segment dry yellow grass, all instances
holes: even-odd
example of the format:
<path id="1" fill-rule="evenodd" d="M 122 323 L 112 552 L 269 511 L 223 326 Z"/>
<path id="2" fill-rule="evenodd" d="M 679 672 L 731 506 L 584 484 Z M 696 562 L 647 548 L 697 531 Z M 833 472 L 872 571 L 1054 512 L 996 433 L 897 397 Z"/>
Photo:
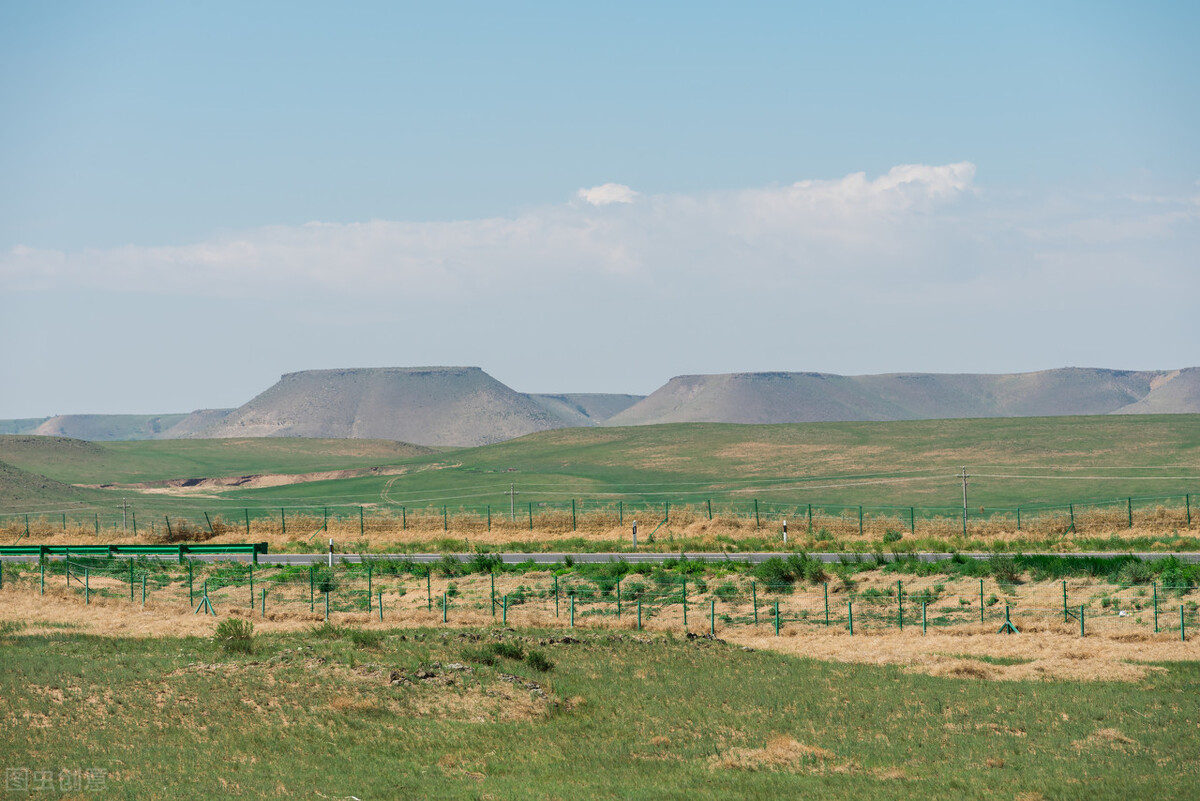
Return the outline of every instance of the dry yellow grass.
<path id="1" fill-rule="evenodd" d="M 1013 616 L 1021 635 L 997 634 L 998 623 L 961 623 L 949 628 L 931 628 L 926 636 L 912 623 L 904 629 L 857 626 L 853 636 L 842 626 L 786 623 L 775 637 L 766 604 L 760 606 L 760 626 L 719 624 L 718 636 L 734 644 L 824 660 L 902 666 L 905 670 L 958 678 L 992 680 L 1054 679 L 1135 681 L 1158 669 L 1147 663 L 1200 660 L 1200 640 L 1179 641 L 1177 633 L 1155 633 L 1146 625 L 1110 616 L 1088 624 L 1088 636 L 1079 638 L 1078 625 L 1050 618 Z M 220 617 L 248 618 L 260 632 L 296 631 L 324 621 L 323 611 L 312 613 L 302 604 L 280 605 L 264 616 L 246 606 L 217 602 L 219 617 L 196 615 L 182 603 L 151 600 L 146 607 L 118 598 L 96 596 L 87 605 L 79 592 L 53 585 L 41 596 L 34 587 L 8 585 L 0 593 L 0 621 L 22 622 L 30 634 L 70 630 L 111 637 L 211 636 Z M 333 623 L 371 629 L 406 627 L 486 627 L 500 623 L 484 606 L 451 606 L 448 623 L 443 623 L 439 608 L 427 611 L 423 586 L 401 595 L 385 597 L 385 621 L 365 612 L 330 614 Z M 568 604 L 562 602 L 559 617 L 554 614 L 553 600 L 510 607 L 509 626 L 567 628 Z M 585 614 L 581 606 L 576 619 L 576 629 L 634 630 L 637 624 L 633 606 L 627 606 L 625 616 Z M 676 604 L 643 616 L 645 631 L 683 633 L 682 608 Z M 1022 588 L 1033 600 L 1043 595 L 1050 610 L 1062 589 L 1058 581 Z M 701 635 L 710 629 L 705 606 L 693 606 L 687 629 Z M 456 578 L 464 594 L 476 593 L 486 599 L 486 577 Z M 1085 581 L 1070 582 L 1072 595 L 1090 591 Z M 980 660 L 988 657 L 1017 663 L 1008 665 Z M 895 582 L 873 576 L 878 587 Z M 951 600 L 957 588 L 950 585 Z"/>

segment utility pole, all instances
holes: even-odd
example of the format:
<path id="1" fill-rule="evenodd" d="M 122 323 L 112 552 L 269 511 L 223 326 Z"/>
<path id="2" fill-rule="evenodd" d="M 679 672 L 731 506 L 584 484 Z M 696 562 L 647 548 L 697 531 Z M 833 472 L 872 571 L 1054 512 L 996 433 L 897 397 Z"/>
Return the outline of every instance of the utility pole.
<path id="1" fill-rule="evenodd" d="M 519 494 L 515 489 L 515 485 L 510 483 L 510 490 L 508 494 L 510 495 L 510 518 L 512 522 L 515 522 L 515 495 Z"/>

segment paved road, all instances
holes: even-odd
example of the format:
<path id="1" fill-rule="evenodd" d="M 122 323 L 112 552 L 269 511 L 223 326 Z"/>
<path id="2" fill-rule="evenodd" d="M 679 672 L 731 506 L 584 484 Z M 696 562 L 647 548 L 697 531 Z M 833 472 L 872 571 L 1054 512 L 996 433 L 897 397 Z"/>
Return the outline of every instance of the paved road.
<path id="1" fill-rule="evenodd" d="M 602 563 L 622 560 L 629 563 L 659 563 L 680 557 L 679 553 L 608 552 L 603 553 L 500 553 L 501 561 L 506 564 L 516 564 L 529 561 L 541 565 L 561 564 L 568 558 L 575 563 Z M 689 560 L 728 561 L 759 563 L 773 557 L 787 558 L 791 552 L 725 553 L 718 552 L 682 554 Z M 334 562 L 358 562 L 383 559 L 407 560 L 418 563 L 436 562 L 446 558 L 445 554 L 338 554 L 332 556 Z M 311 554 L 267 554 L 259 556 L 258 564 L 294 564 L 301 565 L 327 563 L 331 557 L 328 553 Z M 809 556 L 826 563 L 836 563 L 844 561 L 875 561 L 876 553 L 810 553 Z M 1200 553 L 1141 552 L 1129 554 L 1150 561 L 1173 556 L 1185 562 L 1200 562 Z M 927 562 L 941 561 L 953 557 L 951 553 L 926 552 L 914 554 L 919 560 Z M 1111 557 L 1125 554 L 1110 552 L 1087 552 L 1070 554 L 1056 553 L 1047 555 L 1070 557 Z M 218 554 L 191 555 L 196 561 L 215 561 L 228 558 Z M 37 561 L 37 556 L 3 556 L 0 561 Z M 986 560 L 999 554 L 981 553 L 961 553 L 963 557 Z M 457 553 L 448 555 L 463 562 L 471 561 L 477 554 Z M 881 557 L 889 562 L 896 557 L 886 552 Z M 237 561 L 249 560 L 246 555 L 235 555 Z M 176 556 L 160 556 L 166 560 L 174 560 Z"/>

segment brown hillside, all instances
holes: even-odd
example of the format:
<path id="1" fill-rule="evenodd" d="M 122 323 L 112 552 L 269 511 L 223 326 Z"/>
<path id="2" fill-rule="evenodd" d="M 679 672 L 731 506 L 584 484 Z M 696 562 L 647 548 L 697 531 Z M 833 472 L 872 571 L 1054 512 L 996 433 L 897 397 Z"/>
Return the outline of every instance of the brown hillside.
<path id="1" fill-rule="evenodd" d="M 611 418 L 606 425 L 636 425 L 681 422 L 774 423 L 905 420 L 980 417 L 1091 415 L 1135 411 L 1162 413 L 1200 413 L 1200 370 L 1182 370 L 1181 379 L 1168 380 L 1169 373 L 1067 368 L 1022 374 L 892 374 L 865 376 L 844 376 L 816 373 L 751 373 L 680 376 L 635 405 Z M 1144 400 L 1149 408 L 1130 408 Z"/>
<path id="2" fill-rule="evenodd" d="M 527 397 L 502 384 L 477 367 L 421 367 L 305 371 L 283 375 L 281 381 L 197 436 L 209 437 L 269 437 L 273 436 L 389 439 L 430 446 L 476 446 L 509 439 L 537 431 L 562 427 L 566 424 Z"/>

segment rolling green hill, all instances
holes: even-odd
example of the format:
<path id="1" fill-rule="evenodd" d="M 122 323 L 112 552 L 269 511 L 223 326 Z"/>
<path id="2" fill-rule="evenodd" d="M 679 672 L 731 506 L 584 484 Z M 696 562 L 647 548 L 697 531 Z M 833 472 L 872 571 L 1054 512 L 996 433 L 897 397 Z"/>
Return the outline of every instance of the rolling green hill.
<path id="1" fill-rule="evenodd" d="M 772 425 L 684 424 L 619 428 L 579 428 L 548 431 L 489 446 L 440 452 L 386 441 L 293 439 L 207 440 L 101 443 L 35 437 L 0 437 L 0 460 L 60 482 L 93 485 L 392 466 L 388 473 L 256 488 L 207 488 L 202 495 L 145 495 L 138 501 L 147 508 L 321 505 L 386 505 L 508 508 L 510 485 L 521 503 L 640 503 L 724 501 L 961 507 L 962 484 L 957 471 L 968 466 L 970 506 L 1004 507 L 1013 505 L 1200 493 L 1200 415 L 1113 416 Z M 5 496 L 0 504 L 4 511 L 19 511 L 22 501 Z"/>

